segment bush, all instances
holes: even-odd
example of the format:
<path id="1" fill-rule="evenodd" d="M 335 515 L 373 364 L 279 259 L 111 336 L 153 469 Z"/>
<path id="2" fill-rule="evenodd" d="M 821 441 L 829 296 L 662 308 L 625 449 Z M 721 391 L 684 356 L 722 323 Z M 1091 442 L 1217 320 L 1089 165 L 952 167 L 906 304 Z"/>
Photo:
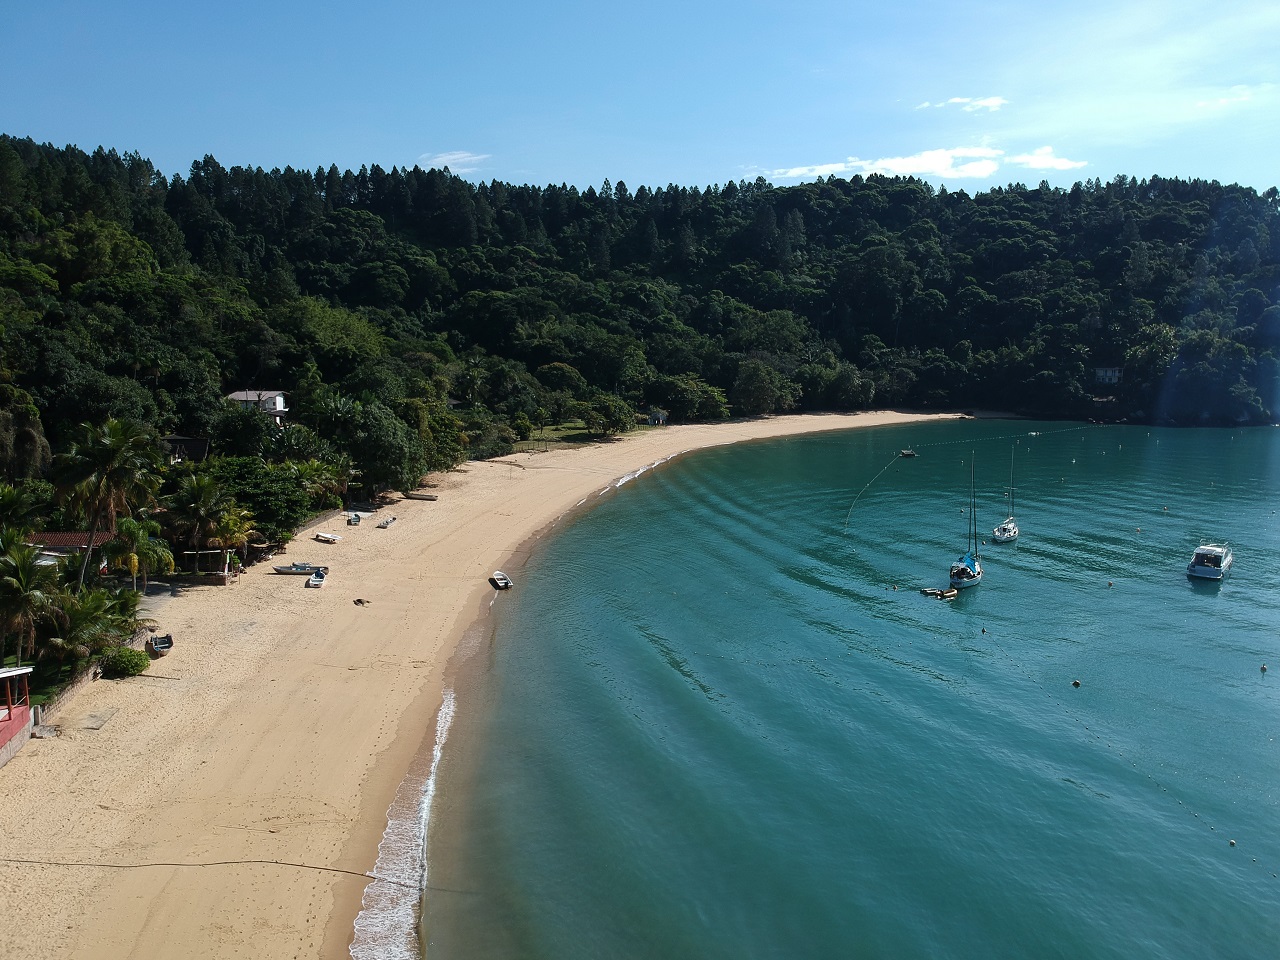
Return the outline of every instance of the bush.
<path id="1" fill-rule="evenodd" d="M 134 676 L 144 672 L 150 664 L 150 658 L 146 652 L 129 647 L 117 646 L 106 651 L 100 659 L 103 675 L 110 678 Z"/>

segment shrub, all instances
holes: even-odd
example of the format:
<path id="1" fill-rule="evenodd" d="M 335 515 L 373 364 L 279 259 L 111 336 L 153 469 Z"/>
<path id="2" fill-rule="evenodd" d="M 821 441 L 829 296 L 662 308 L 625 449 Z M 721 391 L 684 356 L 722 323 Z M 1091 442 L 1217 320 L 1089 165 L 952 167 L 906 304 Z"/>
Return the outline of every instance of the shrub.
<path id="1" fill-rule="evenodd" d="M 106 651 L 100 659 L 103 675 L 110 678 L 119 677 L 135 676 L 145 671 L 150 663 L 150 658 L 146 652 L 129 647 L 117 646 Z"/>

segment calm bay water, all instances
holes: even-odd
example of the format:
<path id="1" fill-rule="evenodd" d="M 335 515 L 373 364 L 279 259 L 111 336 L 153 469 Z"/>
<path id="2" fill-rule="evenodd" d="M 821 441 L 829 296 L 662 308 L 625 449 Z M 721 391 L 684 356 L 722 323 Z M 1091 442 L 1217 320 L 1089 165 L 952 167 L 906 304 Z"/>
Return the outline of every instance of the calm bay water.
<path id="1" fill-rule="evenodd" d="M 1280 430 L 1168 430 L 1018 422 L 964 421 L 859 431 L 709 450 L 647 473 L 606 496 L 541 546 L 496 607 L 493 628 L 462 677 L 431 816 L 424 929 L 429 959 L 556 958 L 1257 958 L 1280 955 L 1280 529 Z M 949 563 L 964 550 L 970 457 L 975 459 L 979 528 L 985 537 L 1004 516 L 1013 449 L 1020 541 L 983 547 L 985 582 L 949 603 L 921 595 L 918 588 L 945 586 Z M 1227 539 L 1236 551 L 1235 573 L 1221 587 L 1189 583 L 1184 566 L 1199 541 Z M 893 459 L 907 445 L 918 458 Z"/>

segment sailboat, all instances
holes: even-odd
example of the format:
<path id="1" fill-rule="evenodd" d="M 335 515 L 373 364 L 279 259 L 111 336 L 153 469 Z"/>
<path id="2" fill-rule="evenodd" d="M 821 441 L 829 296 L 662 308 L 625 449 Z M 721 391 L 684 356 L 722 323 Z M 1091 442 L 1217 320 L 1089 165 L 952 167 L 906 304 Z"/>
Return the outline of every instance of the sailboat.
<path id="1" fill-rule="evenodd" d="M 1009 514 L 1006 520 L 996 526 L 993 530 L 992 538 L 994 542 L 1001 543 L 1011 542 L 1017 539 L 1019 534 L 1019 529 L 1015 519 L 1014 510 L 1014 453 L 1011 448 L 1011 461 L 1009 495 Z"/>
<path id="2" fill-rule="evenodd" d="M 974 491 L 973 458 L 971 453 L 971 480 L 968 539 L 966 553 L 951 565 L 949 580 L 951 588 L 962 589 L 980 584 L 983 574 L 979 555 L 976 513 L 976 496 Z"/>

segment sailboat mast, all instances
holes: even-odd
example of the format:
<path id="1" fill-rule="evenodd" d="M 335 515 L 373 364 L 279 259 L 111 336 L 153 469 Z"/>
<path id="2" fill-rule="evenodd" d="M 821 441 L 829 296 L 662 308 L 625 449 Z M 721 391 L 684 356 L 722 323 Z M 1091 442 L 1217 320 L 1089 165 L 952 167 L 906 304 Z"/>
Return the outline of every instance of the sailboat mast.
<path id="1" fill-rule="evenodd" d="M 977 519 L 976 521 L 976 500 L 974 466 L 974 461 L 973 454 L 971 451 L 971 493 L 970 512 L 970 530 L 971 548 L 974 555 L 977 556 L 978 552 Z"/>
<path id="2" fill-rule="evenodd" d="M 1015 516 L 1014 505 L 1014 466 L 1016 446 L 1012 446 L 1011 449 L 1010 489 L 1009 494 L 1009 515 L 1011 518 Z"/>

